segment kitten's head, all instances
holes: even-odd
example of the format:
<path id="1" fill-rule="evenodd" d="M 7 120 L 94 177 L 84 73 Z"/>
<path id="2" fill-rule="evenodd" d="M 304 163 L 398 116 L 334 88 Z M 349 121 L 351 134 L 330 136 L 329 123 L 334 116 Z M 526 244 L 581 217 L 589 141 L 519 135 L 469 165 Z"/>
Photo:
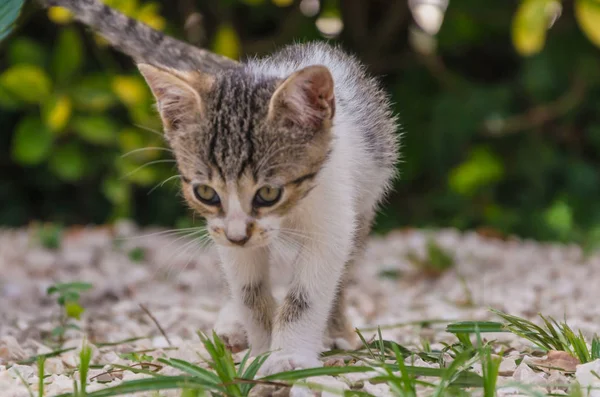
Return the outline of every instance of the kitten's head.
<path id="1" fill-rule="evenodd" d="M 242 68 L 226 71 L 214 77 L 200 72 L 181 72 L 143 64 L 138 65 L 155 96 L 167 139 L 174 152 L 182 179 L 183 194 L 190 206 L 207 219 L 209 233 L 216 242 L 223 245 L 253 247 L 265 245 L 279 234 L 284 219 L 314 187 L 315 178 L 327 158 L 330 148 L 332 119 L 335 111 L 333 80 L 327 67 L 316 65 L 302 69 L 284 79 L 258 77 L 248 73 Z"/>

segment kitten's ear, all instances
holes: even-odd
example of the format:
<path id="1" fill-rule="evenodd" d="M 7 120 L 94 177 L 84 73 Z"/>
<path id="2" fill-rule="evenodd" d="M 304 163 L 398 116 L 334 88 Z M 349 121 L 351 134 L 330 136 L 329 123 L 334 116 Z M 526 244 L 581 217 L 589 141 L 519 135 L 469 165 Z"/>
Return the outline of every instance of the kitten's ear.
<path id="1" fill-rule="evenodd" d="M 212 77 L 196 71 L 184 72 L 152 66 L 148 64 L 137 64 L 138 68 L 149 86 L 156 100 L 159 113 L 163 122 L 164 129 L 167 132 L 177 129 L 182 122 L 193 121 L 199 114 L 203 112 L 203 104 L 201 94 L 209 90 L 213 81 Z"/>
<path id="2" fill-rule="evenodd" d="M 330 71 L 325 66 L 315 65 L 297 71 L 287 78 L 276 90 L 271 99 L 269 107 L 269 119 L 283 117 L 300 126 L 304 126 L 314 129 L 323 128 L 329 124 L 335 113 L 334 83 Z"/>

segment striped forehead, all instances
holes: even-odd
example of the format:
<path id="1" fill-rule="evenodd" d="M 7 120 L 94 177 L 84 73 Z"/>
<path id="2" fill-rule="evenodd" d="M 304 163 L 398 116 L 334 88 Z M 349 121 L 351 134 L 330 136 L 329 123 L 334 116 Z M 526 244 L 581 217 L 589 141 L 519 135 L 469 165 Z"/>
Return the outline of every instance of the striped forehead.
<path id="1" fill-rule="evenodd" d="M 212 100 L 209 106 L 210 122 L 208 137 L 210 162 L 223 179 L 237 179 L 253 162 L 256 158 L 256 141 L 257 125 L 265 114 L 268 103 L 260 93 L 264 88 L 264 84 L 257 82 L 252 78 L 238 71 L 220 77 L 212 94 Z"/>

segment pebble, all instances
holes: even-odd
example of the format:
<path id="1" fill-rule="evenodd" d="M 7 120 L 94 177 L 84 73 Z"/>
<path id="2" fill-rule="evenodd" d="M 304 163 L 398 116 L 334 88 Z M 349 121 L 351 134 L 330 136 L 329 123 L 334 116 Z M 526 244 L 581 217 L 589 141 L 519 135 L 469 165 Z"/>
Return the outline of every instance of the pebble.
<path id="1" fill-rule="evenodd" d="M 91 341 L 94 363 L 131 365 L 132 361 L 119 355 L 134 351 L 152 350 L 149 355 L 179 358 L 206 367 L 201 358 L 208 355 L 195 332 L 199 329 L 208 333 L 227 294 L 214 248 L 185 252 L 186 241 L 160 234 L 161 229 L 139 229 L 132 222 L 123 222 L 113 228 L 116 234 L 128 238 L 117 245 L 109 228 L 84 228 L 67 234 L 60 249 L 55 251 L 42 248 L 33 240 L 35 234 L 26 229 L 0 231 L 0 274 L 11 276 L 0 285 L 0 298 L 11 303 L 0 306 L 0 388 L 3 397 L 27 397 L 27 391 L 15 376 L 17 370 L 30 383 L 37 379 L 37 364 L 8 366 L 16 361 L 55 350 L 41 337 L 57 326 L 58 307 L 54 299 L 46 297 L 45 289 L 56 282 L 91 281 L 95 289 L 80 293 L 86 311 L 78 325 L 82 331 L 70 330 L 65 345 L 76 349 L 45 361 L 47 394 L 54 395 L 72 391 L 73 379 L 66 372 L 78 366 L 80 348 L 84 338 Z M 492 307 L 539 322 L 537 312 L 561 320 L 566 316 L 568 324 L 588 337 L 599 332 L 600 290 L 580 287 L 600 284 L 600 254 L 593 255 L 581 266 L 581 250 L 574 245 L 543 244 L 528 240 L 501 241 L 483 237 L 474 232 L 461 233 L 450 228 L 436 231 L 394 232 L 370 239 L 363 261 L 352 270 L 356 281 L 348 289 L 349 315 L 354 325 L 363 328 L 381 325 L 384 337 L 413 348 L 422 346 L 422 339 L 430 340 L 432 349 L 441 350 L 444 343 L 455 343 L 455 337 L 444 332 L 443 324 L 423 328 L 417 322 L 424 320 L 499 320 L 486 309 Z M 535 371 L 526 364 L 537 359 L 526 356 L 518 367 L 515 361 L 532 351 L 532 343 L 510 334 L 501 334 L 494 338 L 515 349 L 501 361 L 499 385 L 517 380 L 547 392 L 564 395 L 564 385 L 575 380 L 584 386 L 600 386 L 592 371 L 600 372 L 600 361 L 577 365 L 574 377 L 550 369 L 547 374 Z M 454 256 L 455 268 L 436 279 L 420 277 L 419 270 L 407 259 L 408 253 L 423 257 L 430 237 Z M 377 372 L 348 374 L 318 379 L 341 389 L 357 387 L 378 397 L 392 394 L 387 385 L 367 382 Z M 99 390 L 127 379 L 140 379 L 147 376 L 126 371 L 100 377 L 91 383 L 91 390 Z M 171 345 L 139 306 L 140 302 L 149 308 L 171 340 Z M 133 262 L 128 253 L 135 248 L 142 248 L 146 254 L 142 262 Z M 97 348 L 100 342 L 116 342 L 141 335 L 149 338 Z M 301 387 L 277 389 L 279 397 L 302 392 Z M 434 369 L 438 366 L 416 357 L 410 364 Z M 522 391 L 500 388 L 497 395 L 520 395 Z M 275 294 L 280 298 L 285 295 L 285 288 L 275 280 Z M 163 367 L 161 374 L 175 374 L 179 371 Z M 384 270 L 398 278 L 379 278 Z M 363 333 L 366 339 L 378 333 L 372 330 Z M 600 391 L 592 391 L 592 397 L 600 397 Z M 474 370 L 480 372 L 482 367 L 475 365 Z M 446 365 L 453 361 L 447 356 Z"/>

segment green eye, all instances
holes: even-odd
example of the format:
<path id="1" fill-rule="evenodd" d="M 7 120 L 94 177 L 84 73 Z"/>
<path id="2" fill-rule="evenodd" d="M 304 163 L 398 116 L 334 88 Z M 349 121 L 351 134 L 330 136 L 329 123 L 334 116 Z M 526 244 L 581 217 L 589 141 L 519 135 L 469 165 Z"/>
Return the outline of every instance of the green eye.
<path id="1" fill-rule="evenodd" d="M 197 199 L 205 204 L 210 205 L 216 205 L 220 204 L 220 199 L 218 195 L 214 189 L 207 185 L 198 185 L 194 187 L 194 194 Z"/>
<path id="2" fill-rule="evenodd" d="M 274 205 L 281 197 L 282 189 L 274 187 L 269 186 L 265 186 L 260 189 L 257 192 L 254 199 L 254 206 L 265 207 Z"/>

